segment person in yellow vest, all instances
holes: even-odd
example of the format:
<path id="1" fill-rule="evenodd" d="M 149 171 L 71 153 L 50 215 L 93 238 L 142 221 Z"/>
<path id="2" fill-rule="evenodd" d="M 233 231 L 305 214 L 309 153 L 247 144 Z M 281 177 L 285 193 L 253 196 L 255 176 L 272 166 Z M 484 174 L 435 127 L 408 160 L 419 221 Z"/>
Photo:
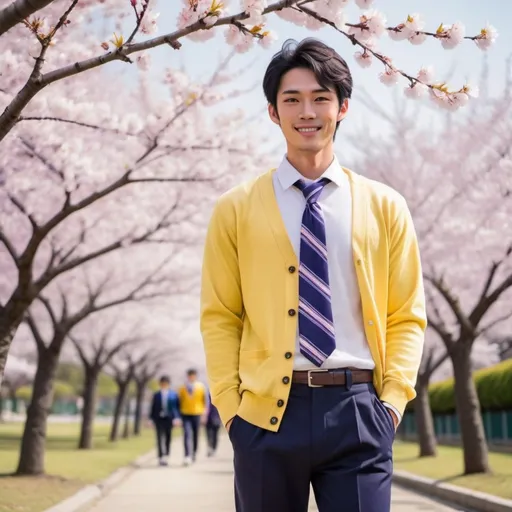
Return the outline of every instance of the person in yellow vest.
<path id="1" fill-rule="evenodd" d="M 185 454 L 184 465 L 189 465 L 193 462 L 195 462 L 198 444 L 198 435 L 201 422 L 201 417 L 205 414 L 208 404 L 208 395 L 205 385 L 197 380 L 197 372 L 194 368 L 187 371 L 187 382 L 181 386 L 178 393 L 180 408 L 180 413 L 182 420 L 184 435 L 184 446 Z"/>

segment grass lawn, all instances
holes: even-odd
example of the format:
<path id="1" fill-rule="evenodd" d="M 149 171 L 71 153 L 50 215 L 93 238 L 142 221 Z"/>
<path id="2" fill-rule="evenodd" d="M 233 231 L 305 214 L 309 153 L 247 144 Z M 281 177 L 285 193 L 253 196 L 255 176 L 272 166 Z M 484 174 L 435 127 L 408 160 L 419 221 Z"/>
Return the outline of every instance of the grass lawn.
<path id="1" fill-rule="evenodd" d="M 394 469 L 406 471 L 429 478 L 491 494 L 512 500 L 512 454 L 498 453 L 489 453 L 490 466 L 493 473 L 489 475 L 472 475 L 462 476 L 463 468 L 463 457 L 461 448 L 448 446 L 438 446 L 438 455 L 434 458 L 418 458 L 418 444 L 405 442 L 397 440 L 394 445 Z"/>
<path id="2" fill-rule="evenodd" d="M 0 424 L 0 512 L 40 512 L 69 496 L 85 485 L 105 478 L 116 469 L 126 465 L 141 455 L 149 451 L 154 445 L 154 435 L 152 429 L 143 429 L 141 436 L 119 441 L 115 443 L 108 443 L 109 425 L 101 424 L 95 426 L 93 450 L 76 450 L 79 433 L 79 424 L 58 424 L 52 423 L 48 425 L 46 461 L 46 471 L 48 476 L 38 477 L 16 477 L 10 476 L 16 469 L 23 424 L 18 423 L 14 424 Z"/>

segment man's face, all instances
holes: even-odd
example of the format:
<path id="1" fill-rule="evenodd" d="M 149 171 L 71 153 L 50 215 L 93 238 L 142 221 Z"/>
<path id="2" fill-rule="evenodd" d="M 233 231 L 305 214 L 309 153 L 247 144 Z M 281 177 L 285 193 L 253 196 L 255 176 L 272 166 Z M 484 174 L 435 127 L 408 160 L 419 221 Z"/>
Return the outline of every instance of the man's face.
<path id="1" fill-rule="evenodd" d="M 161 389 L 163 390 L 167 390 L 170 386 L 168 382 L 164 381 L 163 380 L 160 384 Z"/>
<path id="2" fill-rule="evenodd" d="M 191 373 L 193 374 L 188 374 L 188 379 L 190 382 L 194 382 L 195 381 L 197 376 L 195 375 L 197 374 Z"/>
<path id="3" fill-rule="evenodd" d="M 341 107 L 334 89 L 327 89 L 319 84 L 312 70 L 301 68 L 295 68 L 283 75 L 277 97 L 277 110 L 269 104 L 269 114 L 273 122 L 280 125 L 289 147 L 300 151 L 315 152 L 320 151 L 332 143 L 337 121 L 341 121 L 345 116 L 348 108 L 348 100 L 344 100 Z"/>

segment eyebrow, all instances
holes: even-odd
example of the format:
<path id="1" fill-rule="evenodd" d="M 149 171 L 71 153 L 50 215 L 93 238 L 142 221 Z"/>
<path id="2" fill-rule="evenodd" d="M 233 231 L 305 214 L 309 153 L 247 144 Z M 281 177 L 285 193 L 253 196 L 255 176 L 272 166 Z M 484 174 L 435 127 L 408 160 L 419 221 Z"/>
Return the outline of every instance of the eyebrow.
<path id="1" fill-rule="evenodd" d="M 325 88 L 320 88 L 312 91 L 310 92 L 315 93 L 332 93 L 334 92 L 330 90 Z M 280 94 L 300 94 L 301 91 L 292 89 L 289 89 L 284 91 Z"/>

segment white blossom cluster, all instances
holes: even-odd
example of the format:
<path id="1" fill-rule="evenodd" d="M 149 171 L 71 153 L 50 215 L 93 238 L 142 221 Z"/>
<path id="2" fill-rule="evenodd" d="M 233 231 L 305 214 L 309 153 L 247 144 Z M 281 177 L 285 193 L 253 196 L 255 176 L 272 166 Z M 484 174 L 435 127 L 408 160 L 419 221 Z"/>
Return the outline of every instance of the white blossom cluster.
<path id="1" fill-rule="evenodd" d="M 453 49 L 462 43 L 464 39 L 472 39 L 480 50 L 486 50 L 491 47 L 499 34 L 492 25 L 487 24 L 477 36 L 467 37 L 464 25 L 458 21 L 450 25 L 441 24 L 435 33 L 427 32 L 421 15 L 416 13 L 409 14 L 404 21 L 394 26 L 389 26 L 386 17 L 383 13 L 373 8 L 373 0 L 354 0 L 355 4 L 363 10 L 357 21 L 352 23 L 347 20 L 346 7 L 350 4 L 350 0 L 298 0 L 289 8 L 271 10 L 278 3 L 267 0 L 237 0 L 238 5 L 228 5 L 230 0 L 182 0 L 184 5 L 178 17 L 178 28 L 184 29 L 198 22 L 203 24 L 201 30 L 192 31 L 187 37 L 196 40 L 205 41 L 213 37 L 215 33 L 211 28 L 223 17 L 234 14 L 243 13 L 247 16 L 236 23 L 229 24 L 225 29 L 225 41 L 239 53 L 250 51 L 256 43 L 266 48 L 272 45 L 277 38 L 276 34 L 266 28 L 269 14 L 274 14 L 291 23 L 312 30 L 317 30 L 328 24 L 333 26 L 350 38 L 359 47 L 354 56 L 357 63 L 366 68 L 370 67 L 376 59 L 384 64 L 384 71 L 378 75 L 382 83 L 391 86 L 398 84 L 403 76 L 410 82 L 404 90 L 406 97 L 413 99 L 429 94 L 433 101 L 441 107 L 453 110 L 465 105 L 471 97 L 475 97 L 478 93 L 477 89 L 465 84 L 460 90 L 450 91 L 446 85 L 436 82 L 431 69 L 427 72 L 423 69 L 418 72 L 416 76 L 410 76 L 394 66 L 391 59 L 381 54 L 377 48 L 377 41 L 386 35 L 395 41 L 407 41 L 413 45 L 419 45 L 426 41 L 429 36 L 438 40 L 444 49 Z"/>

